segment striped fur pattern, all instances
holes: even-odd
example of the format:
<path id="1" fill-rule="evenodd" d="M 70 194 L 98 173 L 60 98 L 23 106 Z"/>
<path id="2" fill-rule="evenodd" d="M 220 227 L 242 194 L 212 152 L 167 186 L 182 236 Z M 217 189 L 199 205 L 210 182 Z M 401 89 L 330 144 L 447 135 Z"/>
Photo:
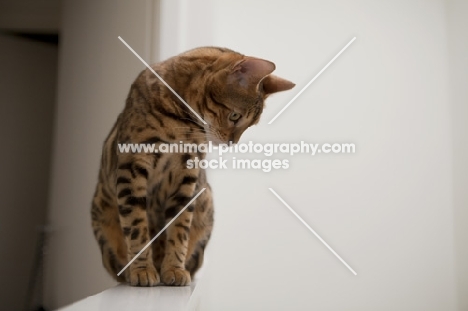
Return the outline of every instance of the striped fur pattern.
<path id="1" fill-rule="evenodd" d="M 119 153 L 117 143 L 146 143 L 150 144 L 173 143 L 205 143 L 209 140 L 215 143 L 237 142 L 245 129 L 258 122 L 267 96 L 273 93 L 293 88 L 293 83 L 270 74 L 276 66 L 268 61 L 246 56 L 224 48 L 206 47 L 195 49 L 172 58 L 151 67 L 207 122 L 206 126 L 195 116 L 148 69 L 141 72 L 130 88 L 125 107 L 104 143 L 98 181 L 91 208 L 92 226 L 101 251 L 103 264 L 112 277 L 121 282 L 126 282 L 134 286 L 153 286 L 159 283 L 178 286 L 188 285 L 203 262 L 204 250 L 209 240 L 213 226 L 213 205 L 211 188 L 207 181 L 204 170 L 196 168 L 187 169 L 186 160 L 205 157 L 204 153 L 182 153 L 174 154 Z M 203 188 L 207 188 L 118 278 L 117 273 Z"/>

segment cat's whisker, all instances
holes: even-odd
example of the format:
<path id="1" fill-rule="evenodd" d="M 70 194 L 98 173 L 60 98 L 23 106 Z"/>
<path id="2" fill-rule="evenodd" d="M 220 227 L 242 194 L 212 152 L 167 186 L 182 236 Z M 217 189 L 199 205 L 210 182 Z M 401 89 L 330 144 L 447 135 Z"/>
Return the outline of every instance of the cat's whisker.
<path id="1" fill-rule="evenodd" d="M 202 123 L 197 120 L 190 117 L 191 118 L 181 118 L 181 120 L 187 120 L 200 126 L 201 127 L 205 127 L 205 124 Z"/>
<path id="2" fill-rule="evenodd" d="M 195 128 L 185 127 L 181 127 L 179 128 L 173 128 L 174 130 L 181 131 L 200 132 L 205 132 L 206 130 L 204 129 Z M 209 131 L 211 130 L 209 129 L 207 130 Z"/>
<path id="3" fill-rule="evenodd" d="M 173 129 L 186 129 L 197 130 L 201 130 L 205 131 L 206 130 L 210 130 L 212 127 L 208 125 L 209 126 L 204 126 L 201 128 L 196 128 L 187 126 L 183 127 L 173 127 Z M 184 117 L 183 120 L 186 120 Z"/>

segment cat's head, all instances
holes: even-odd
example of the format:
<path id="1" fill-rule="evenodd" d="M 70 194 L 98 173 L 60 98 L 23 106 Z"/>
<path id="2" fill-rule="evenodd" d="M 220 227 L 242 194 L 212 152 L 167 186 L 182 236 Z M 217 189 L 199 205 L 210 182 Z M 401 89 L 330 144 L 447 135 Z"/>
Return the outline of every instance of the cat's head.
<path id="1" fill-rule="evenodd" d="M 205 105 L 203 113 L 204 120 L 208 123 L 206 127 L 207 139 L 217 143 L 226 143 L 230 142 L 237 143 L 245 130 L 258 122 L 264 107 L 264 101 L 271 94 L 293 88 L 295 84 L 287 80 L 278 77 L 270 74 L 275 70 L 275 64 L 269 61 L 257 58 L 245 56 L 231 51 L 226 51 L 212 65 L 215 70 L 207 80 L 205 92 Z"/>

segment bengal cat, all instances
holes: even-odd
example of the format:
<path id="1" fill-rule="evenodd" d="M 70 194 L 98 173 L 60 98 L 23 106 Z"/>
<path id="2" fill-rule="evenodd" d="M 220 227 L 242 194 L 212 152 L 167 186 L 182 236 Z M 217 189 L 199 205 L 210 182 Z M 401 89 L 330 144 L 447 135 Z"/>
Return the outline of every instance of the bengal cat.
<path id="1" fill-rule="evenodd" d="M 186 167 L 186 160 L 205 157 L 205 153 L 119 153 L 118 143 L 143 143 L 159 145 L 163 143 L 205 143 L 209 140 L 216 144 L 232 142 L 236 143 L 245 130 L 259 121 L 266 97 L 273 93 L 291 89 L 295 84 L 270 74 L 276 69 L 272 62 L 243 55 L 225 48 L 204 47 L 188 51 L 151 67 L 207 122 L 206 126 L 148 69 L 141 72 L 130 88 L 125 107 L 104 143 L 98 181 L 91 209 L 93 231 L 100 247 L 104 267 L 117 281 L 126 282 L 134 286 L 154 286 L 161 282 L 167 285 L 181 286 L 190 284 L 194 274 L 202 264 L 205 248 L 209 240 L 213 225 L 213 206 L 211 189 L 203 169 Z M 116 274 L 203 188 L 207 189 L 120 275 Z"/>

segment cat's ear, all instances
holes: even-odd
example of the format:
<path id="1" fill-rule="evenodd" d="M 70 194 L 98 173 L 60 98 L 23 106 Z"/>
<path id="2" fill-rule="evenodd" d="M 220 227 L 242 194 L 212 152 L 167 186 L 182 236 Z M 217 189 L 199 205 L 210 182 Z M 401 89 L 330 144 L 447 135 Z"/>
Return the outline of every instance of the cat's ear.
<path id="1" fill-rule="evenodd" d="M 262 82 L 263 88 L 265 95 L 269 95 L 278 92 L 285 91 L 291 89 L 295 86 L 295 84 L 287 80 L 273 75 L 270 75 L 264 78 Z"/>
<path id="2" fill-rule="evenodd" d="M 233 67 L 229 78 L 230 82 L 236 81 L 240 86 L 247 88 L 252 85 L 257 86 L 261 80 L 275 70 L 275 64 L 269 61 L 261 59 L 250 57 L 245 57 L 244 59 L 236 63 Z"/>

